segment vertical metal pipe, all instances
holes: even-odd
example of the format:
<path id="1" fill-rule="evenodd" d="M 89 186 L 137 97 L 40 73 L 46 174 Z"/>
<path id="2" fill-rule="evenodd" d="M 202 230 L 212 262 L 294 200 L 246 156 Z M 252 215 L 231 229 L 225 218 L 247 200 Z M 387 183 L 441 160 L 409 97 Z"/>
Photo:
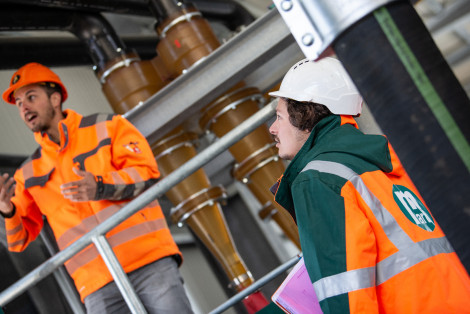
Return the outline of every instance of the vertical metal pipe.
<path id="1" fill-rule="evenodd" d="M 83 304 L 80 300 L 79 296 L 73 283 L 66 271 L 64 266 L 59 266 L 57 270 L 53 272 L 53 275 L 61 289 L 65 297 L 73 312 L 77 314 L 85 314 L 85 310 Z M 46 247 L 50 255 L 52 256 L 58 252 L 58 251 L 55 247 L 53 240 L 43 231 L 39 234 Z"/>
<path id="2" fill-rule="evenodd" d="M 99 235 L 91 238 L 104 261 L 112 276 L 123 297 L 130 309 L 132 313 L 138 314 L 141 313 L 147 313 L 143 305 L 137 295 L 127 275 L 124 271 L 112 249 L 104 235 Z"/>

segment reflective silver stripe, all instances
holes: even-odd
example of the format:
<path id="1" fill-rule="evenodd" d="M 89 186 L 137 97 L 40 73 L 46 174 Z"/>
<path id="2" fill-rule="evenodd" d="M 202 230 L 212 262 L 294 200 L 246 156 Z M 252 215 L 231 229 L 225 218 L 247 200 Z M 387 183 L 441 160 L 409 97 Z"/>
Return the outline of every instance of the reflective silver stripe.
<path id="1" fill-rule="evenodd" d="M 17 233 L 23 230 L 23 226 L 21 223 L 19 224 L 15 227 L 12 229 L 7 229 L 6 231 L 6 235 L 9 236 L 15 235 Z"/>
<path id="2" fill-rule="evenodd" d="M 313 286 L 319 301 L 321 301 L 327 298 L 346 293 L 375 286 L 375 267 L 367 267 L 369 268 L 364 268 L 341 273 L 323 278 L 313 283 Z"/>
<path id="3" fill-rule="evenodd" d="M 114 204 L 102 209 L 94 215 L 88 217 L 83 219 L 79 224 L 66 230 L 57 240 L 58 245 L 61 250 L 65 249 L 68 245 L 95 227 L 100 223 L 104 221 L 122 208 L 125 204 Z"/>
<path id="4" fill-rule="evenodd" d="M 440 238 L 434 238 L 425 240 L 415 243 L 407 248 L 401 250 L 381 261 L 377 265 L 377 276 L 376 285 L 379 285 L 396 275 L 421 262 L 429 258 L 442 253 L 451 253 L 455 252 L 445 236 Z"/>
<path id="5" fill-rule="evenodd" d="M 376 286 L 385 282 L 394 276 L 433 256 L 443 253 L 451 253 L 454 251 L 447 239 L 445 237 L 429 239 L 416 243 L 407 248 L 401 250 L 378 263 L 375 267 L 371 267 L 353 270 L 326 277 L 316 281 L 313 285 L 319 301 L 345 293 Z"/>
<path id="6" fill-rule="evenodd" d="M 443 253 L 450 253 L 455 252 L 446 237 L 428 239 L 415 243 L 400 227 L 388 210 L 382 205 L 380 201 L 367 187 L 360 176 L 349 168 L 339 163 L 326 161 L 310 161 L 302 171 L 311 170 L 316 170 L 320 172 L 333 174 L 343 178 L 352 183 L 355 188 L 369 207 L 380 224 L 390 241 L 396 246 L 399 251 L 378 263 L 375 267 L 370 267 L 348 271 L 331 276 L 323 278 L 313 283 L 314 288 L 320 301 L 330 297 L 353 291 L 372 287 L 382 284 L 394 276 L 433 256 Z"/>
<path id="7" fill-rule="evenodd" d="M 402 230 L 388 210 L 382 205 L 380 201 L 367 187 L 359 175 L 349 168 L 341 164 L 334 162 L 314 160 L 307 164 L 305 168 L 301 171 L 310 170 L 316 170 L 325 173 L 333 174 L 341 177 L 351 182 L 371 210 L 383 229 L 389 239 L 398 249 L 405 248 L 414 243 L 408 235 Z"/>
<path id="8" fill-rule="evenodd" d="M 164 218 L 158 218 L 154 220 L 148 221 L 132 226 L 113 235 L 107 238 L 112 248 L 115 248 L 124 243 L 134 240 L 139 237 L 145 235 L 149 235 L 164 229 L 168 229 L 168 226 Z M 70 274 L 73 274 L 76 270 L 92 261 L 96 258 L 100 256 L 98 251 L 94 245 L 90 245 L 88 246 L 65 263 L 66 268 Z"/>
<path id="9" fill-rule="evenodd" d="M 24 245 L 26 242 L 26 238 L 25 238 L 18 240 L 14 242 L 8 242 L 8 248 L 11 249 L 12 249 L 17 246 L 24 246 Z"/>

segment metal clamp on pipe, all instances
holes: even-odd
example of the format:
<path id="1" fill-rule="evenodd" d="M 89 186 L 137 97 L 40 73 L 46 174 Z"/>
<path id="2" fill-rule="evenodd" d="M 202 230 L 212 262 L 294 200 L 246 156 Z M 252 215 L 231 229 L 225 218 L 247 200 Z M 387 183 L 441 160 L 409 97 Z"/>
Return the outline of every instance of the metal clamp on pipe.
<path id="1" fill-rule="evenodd" d="M 318 1 L 294 0 L 273 0 L 278 10 L 294 37 L 306 57 L 314 60 L 326 54 L 330 54 L 328 48 L 340 34 L 352 25 L 376 9 L 397 0 L 358 0 L 342 1 L 338 0 Z"/>
<path id="2" fill-rule="evenodd" d="M 189 22 L 194 16 L 202 17 L 202 15 L 200 12 L 196 11 L 197 12 L 190 12 L 178 17 L 173 20 L 167 25 L 165 26 L 161 32 L 160 36 L 163 38 L 166 37 L 166 33 L 169 32 L 167 31 L 177 24 L 184 21 L 188 21 Z"/>
<path id="3" fill-rule="evenodd" d="M 229 288 L 234 288 L 238 287 L 244 282 L 248 280 L 250 280 L 252 283 L 254 280 L 254 278 L 250 271 L 247 271 L 247 272 L 234 278 L 233 279 L 229 284 Z"/>
<path id="4" fill-rule="evenodd" d="M 224 188 L 220 185 L 208 188 L 206 188 L 192 195 L 180 203 L 175 207 L 171 208 L 170 215 L 178 227 L 182 227 L 185 221 L 193 214 L 199 210 L 207 206 L 213 206 L 214 202 L 225 201 L 227 198 Z"/>
<path id="5" fill-rule="evenodd" d="M 122 59 L 120 60 L 113 60 L 113 61 L 112 65 L 109 65 L 109 67 L 105 69 L 100 73 L 98 75 L 99 80 L 101 84 L 105 84 L 106 82 L 107 77 L 113 72 L 118 69 L 124 67 L 128 67 L 132 62 L 136 62 L 141 60 L 138 56 L 133 57 L 129 57 L 125 55 L 121 55 Z"/>

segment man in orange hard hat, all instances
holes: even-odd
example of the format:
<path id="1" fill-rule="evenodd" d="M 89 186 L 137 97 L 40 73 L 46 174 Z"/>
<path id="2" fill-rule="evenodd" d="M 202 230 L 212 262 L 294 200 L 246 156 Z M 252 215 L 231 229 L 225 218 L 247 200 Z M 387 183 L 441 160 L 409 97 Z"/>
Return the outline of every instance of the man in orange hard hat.
<path id="1" fill-rule="evenodd" d="M 160 176 L 154 156 L 146 140 L 134 126 L 121 116 L 110 114 L 96 114 L 85 117 L 69 109 L 62 111 L 62 104 L 67 98 L 67 90 L 58 76 L 47 67 L 37 63 L 28 63 L 13 74 L 9 88 L 2 94 L 5 101 L 16 106 L 23 121 L 34 133 L 34 137 L 40 146 L 33 154 L 16 172 L 13 178 L 4 173 L 0 178 L 0 213 L 5 219 L 8 247 L 12 251 L 22 251 L 37 237 L 43 226 L 42 214 L 47 217 L 60 249 L 64 249 L 100 223 L 118 211 L 130 201 L 156 182 Z M 155 200 L 107 233 L 107 239 L 147 311 L 151 313 L 192 313 L 178 268 L 182 261 L 182 256 L 170 233 L 160 206 Z M 129 310 L 110 273 L 95 247 L 89 246 L 66 262 L 65 267 L 73 279 L 88 313 L 127 313 Z"/>

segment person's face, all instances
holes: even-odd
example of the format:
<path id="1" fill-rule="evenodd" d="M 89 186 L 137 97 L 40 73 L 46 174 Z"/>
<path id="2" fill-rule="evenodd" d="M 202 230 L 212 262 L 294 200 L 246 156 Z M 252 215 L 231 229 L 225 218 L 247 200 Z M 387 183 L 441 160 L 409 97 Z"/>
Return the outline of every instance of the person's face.
<path id="1" fill-rule="evenodd" d="M 308 138 L 310 133 L 309 131 L 303 131 L 295 127 L 291 124 L 287 110 L 287 101 L 279 97 L 276 112 L 276 119 L 269 129 L 270 133 L 274 136 L 275 141 L 277 142 L 276 147 L 278 148 L 280 157 L 287 160 L 292 160 L 299 151 Z"/>
<path id="2" fill-rule="evenodd" d="M 14 96 L 17 108 L 18 108 L 20 116 L 28 127 L 34 132 L 48 132 L 52 127 L 56 127 L 58 122 L 56 118 L 57 116 L 57 103 L 60 109 L 60 97 L 58 103 L 57 101 L 58 93 L 54 93 L 49 98 L 46 91 L 37 84 L 31 84 L 20 88 L 15 91 Z"/>

